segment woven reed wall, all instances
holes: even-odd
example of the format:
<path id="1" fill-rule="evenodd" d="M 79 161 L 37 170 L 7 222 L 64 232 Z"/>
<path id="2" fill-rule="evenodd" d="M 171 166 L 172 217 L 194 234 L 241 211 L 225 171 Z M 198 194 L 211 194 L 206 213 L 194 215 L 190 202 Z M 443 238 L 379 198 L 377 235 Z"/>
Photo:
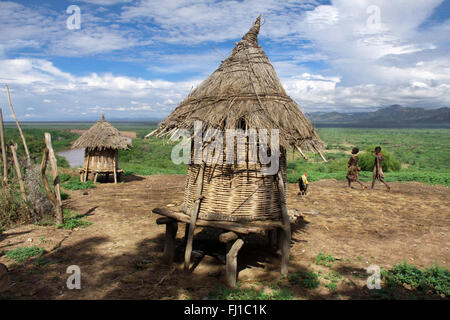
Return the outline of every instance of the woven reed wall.
<path id="1" fill-rule="evenodd" d="M 112 149 L 105 149 L 101 150 L 95 149 L 85 149 L 84 164 L 84 168 L 86 168 L 87 162 L 89 158 L 89 164 L 88 166 L 89 170 L 98 171 L 105 171 L 114 172 L 114 159 L 115 161 L 116 171 L 118 168 L 118 150 Z"/>
<path id="2" fill-rule="evenodd" d="M 215 165 L 207 162 L 204 173 L 202 194 L 203 198 L 200 205 L 199 218 L 206 220 L 219 220 L 243 222 L 247 221 L 266 220 L 271 219 L 276 220 L 280 219 L 281 211 L 280 200 L 280 196 L 277 185 L 277 175 L 261 175 L 261 168 L 270 166 L 259 164 L 237 164 L 235 158 L 235 164 L 220 164 Z M 201 164 L 192 164 L 188 165 L 188 172 L 185 186 L 184 205 L 186 209 L 186 213 L 190 214 L 196 197 L 197 187 L 199 180 L 199 172 Z M 286 154 L 283 148 L 280 152 L 280 157 L 279 162 L 285 185 L 286 183 Z M 248 147 L 244 150 L 239 151 L 248 153 Z"/>

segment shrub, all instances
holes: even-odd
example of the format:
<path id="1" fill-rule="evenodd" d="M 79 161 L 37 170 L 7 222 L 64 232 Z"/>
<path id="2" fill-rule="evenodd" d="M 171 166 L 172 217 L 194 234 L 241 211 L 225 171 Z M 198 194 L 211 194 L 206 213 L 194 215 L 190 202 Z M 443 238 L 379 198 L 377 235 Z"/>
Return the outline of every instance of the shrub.
<path id="1" fill-rule="evenodd" d="M 374 150 L 376 146 L 369 146 L 359 157 L 359 165 L 363 171 L 372 171 L 375 164 L 375 154 Z M 393 154 L 383 148 L 381 152 L 383 156 L 382 168 L 384 172 L 394 171 L 398 171 L 402 168 L 400 162 L 396 160 Z"/>

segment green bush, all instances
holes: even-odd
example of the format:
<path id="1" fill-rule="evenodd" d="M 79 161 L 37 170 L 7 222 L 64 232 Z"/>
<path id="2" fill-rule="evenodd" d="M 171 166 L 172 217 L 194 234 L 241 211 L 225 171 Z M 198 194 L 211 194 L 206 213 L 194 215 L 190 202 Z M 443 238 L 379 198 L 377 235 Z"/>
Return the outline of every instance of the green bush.
<path id="1" fill-rule="evenodd" d="M 375 158 L 376 158 L 374 150 L 376 146 L 371 146 L 366 149 L 366 151 L 360 154 L 359 159 L 359 165 L 363 171 L 372 171 L 375 164 Z M 383 156 L 382 167 L 384 172 L 394 171 L 398 171 L 402 168 L 400 162 L 396 160 L 394 155 L 388 151 L 383 148 L 381 152 Z"/>
<path id="2" fill-rule="evenodd" d="M 6 252 L 6 256 L 11 259 L 15 260 L 17 262 L 23 262 L 29 259 L 29 258 L 43 254 L 46 252 L 43 248 L 35 247 L 37 246 L 34 246 L 30 247 L 22 247 L 11 250 Z"/>

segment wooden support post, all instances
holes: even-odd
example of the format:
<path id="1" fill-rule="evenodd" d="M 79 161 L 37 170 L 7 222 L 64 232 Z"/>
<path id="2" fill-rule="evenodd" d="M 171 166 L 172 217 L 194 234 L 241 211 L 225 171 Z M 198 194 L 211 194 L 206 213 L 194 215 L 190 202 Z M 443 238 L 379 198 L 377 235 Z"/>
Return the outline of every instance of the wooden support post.
<path id="1" fill-rule="evenodd" d="M 280 195 L 280 200 L 282 219 L 282 231 L 280 235 L 281 239 L 281 252 L 282 256 L 281 267 L 281 273 L 284 277 L 288 274 L 289 254 L 290 249 L 291 233 L 290 221 L 287 209 L 286 202 L 286 195 L 283 178 L 281 171 L 278 171 L 278 188 Z"/>
<path id="2" fill-rule="evenodd" d="M 178 223 L 174 220 L 172 220 L 172 222 L 166 224 L 165 242 L 164 249 L 163 259 L 166 263 L 170 264 L 173 262 L 175 253 L 176 243 L 176 237 L 178 229 Z"/>
<path id="3" fill-rule="evenodd" d="M 57 162 L 52 145 L 50 133 L 45 132 L 44 135 L 46 147 L 49 153 L 48 155 L 51 167 L 52 172 L 55 195 L 57 205 L 55 207 L 55 216 L 57 224 L 64 224 L 63 218 L 62 203 L 60 191 L 60 184 L 58 172 L 57 167 Z"/>
<path id="4" fill-rule="evenodd" d="M 114 157 L 113 163 L 114 169 L 113 167 L 114 179 L 114 183 L 117 184 L 117 176 L 116 165 L 116 161 Z"/>
<path id="5" fill-rule="evenodd" d="M 48 182 L 46 175 L 46 171 L 48 159 L 49 151 L 46 147 L 43 152 L 43 155 L 40 170 L 40 174 L 43 185 L 48 197 L 56 209 L 57 203 L 57 201 L 51 190 L 50 184 Z"/>
<path id="6" fill-rule="evenodd" d="M 269 247 L 272 249 L 277 250 L 278 248 L 278 231 L 277 229 L 273 229 L 268 231 L 268 237 Z"/>
<path id="7" fill-rule="evenodd" d="M 17 145 L 11 145 L 10 148 L 13 158 L 13 160 L 17 176 L 20 189 L 21 195 L 24 205 L 25 208 L 31 217 L 32 215 L 30 210 L 28 206 L 28 200 L 27 202 L 26 192 L 21 172 L 19 163 L 17 157 L 16 151 L 17 147 Z"/>
<path id="8" fill-rule="evenodd" d="M 83 182 L 87 182 L 89 174 L 88 173 L 89 167 L 90 155 L 89 153 L 87 157 L 87 161 L 86 163 L 84 175 Z"/>
<path id="9" fill-rule="evenodd" d="M 242 239 L 237 239 L 231 247 L 227 253 L 226 258 L 226 277 L 227 285 L 232 288 L 236 287 L 237 277 L 237 259 L 238 253 L 242 246 L 243 246 L 244 242 Z"/>
<path id="10" fill-rule="evenodd" d="M 203 162 L 198 175 L 199 180 L 197 186 L 196 198 L 193 209 L 191 213 L 190 220 L 188 236 L 186 245 L 185 254 L 184 270 L 189 271 L 192 249 L 193 237 L 195 229 L 195 226 L 199 210 L 200 210 L 201 198 L 202 191 L 203 187 L 203 182 L 204 174 L 205 162 Z"/>
<path id="11" fill-rule="evenodd" d="M 189 229 L 190 225 L 191 224 L 187 223 L 185 225 L 185 233 L 183 243 L 184 241 L 184 245 L 186 248 L 188 236 L 189 234 Z"/>
<path id="12" fill-rule="evenodd" d="M 3 172 L 3 182 L 5 186 L 5 188 L 8 182 L 7 160 L 6 155 L 6 149 L 4 133 L 3 122 L 2 110 L 0 107 L 0 140 L 2 152 Z"/>
<path id="13" fill-rule="evenodd" d="M 96 172 L 94 176 L 94 183 L 98 182 L 97 181 L 98 176 L 98 172 Z"/>
<path id="14" fill-rule="evenodd" d="M 9 105 L 13 116 L 15 120 L 19 133 L 21 137 L 26 155 L 27 162 L 27 166 L 30 167 L 31 167 L 31 160 L 29 152 L 27 146 L 26 141 L 21 128 L 20 126 L 12 105 L 8 85 L 5 85 L 7 93 Z"/>
<path id="15" fill-rule="evenodd" d="M 307 156 L 303 153 L 300 147 L 296 146 L 297 151 L 298 151 L 305 160 L 308 160 Z"/>

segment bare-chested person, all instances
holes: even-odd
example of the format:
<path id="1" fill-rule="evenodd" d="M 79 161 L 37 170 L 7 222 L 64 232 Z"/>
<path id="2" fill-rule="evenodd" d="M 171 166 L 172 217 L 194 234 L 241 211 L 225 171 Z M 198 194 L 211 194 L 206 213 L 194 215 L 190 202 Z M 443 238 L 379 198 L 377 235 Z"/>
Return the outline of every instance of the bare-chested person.
<path id="1" fill-rule="evenodd" d="M 387 188 L 388 193 L 390 190 L 390 186 L 385 182 L 384 178 L 384 174 L 382 169 L 382 165 L 383 157 L 381 153 L 381 146 L 380 148 L 379 146 L 375 148 L 375 156 L 376 154 L 375 162 L 373 170 L 373 176 L 371 189 L 373 190 L 375 183 L 377 179 L 383 183 Z"/>

